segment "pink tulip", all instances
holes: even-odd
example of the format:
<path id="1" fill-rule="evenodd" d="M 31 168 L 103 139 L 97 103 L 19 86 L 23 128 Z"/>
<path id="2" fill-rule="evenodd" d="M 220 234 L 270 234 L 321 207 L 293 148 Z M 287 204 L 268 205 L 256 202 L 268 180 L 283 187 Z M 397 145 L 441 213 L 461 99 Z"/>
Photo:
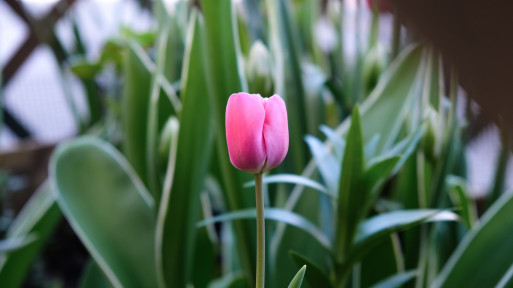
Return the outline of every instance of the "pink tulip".
<path id="1" fill-rule="evenodd" d="M 267 171 L 279 165 L 283 160 L 287 154 L 289 142 L 287 114 L 285 103 L 279 95 L 274 95 L 269 98 L 263 98 L 258 94 L 241 93 L 231 94 L 227 104 L 225 121 L 227 142 L 230 160 L 235 167 L 241 170 L 255 174 Z"/>

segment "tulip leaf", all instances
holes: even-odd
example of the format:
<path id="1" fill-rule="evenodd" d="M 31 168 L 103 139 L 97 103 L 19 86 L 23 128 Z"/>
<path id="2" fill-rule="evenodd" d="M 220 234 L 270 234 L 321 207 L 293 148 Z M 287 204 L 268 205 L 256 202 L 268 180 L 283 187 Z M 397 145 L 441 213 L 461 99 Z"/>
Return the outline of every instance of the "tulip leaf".
<path id="1" fill-rule="evenodd" d="M 123 144 L 123 152 L 128 160 L 143 182 L 147 184 L 147 174 L 148 176 L 146 157 L 147 145 L 146 141 L 147 133 L 147 121 L 149 112 L 150 94 L 152 73 L 155 68 L 151 60 L 141 46 L 134 41 L 132 41 L 124 58 L 124 62 L 123 66 L 124 72 L 124 80 L 122 108 L 123 134 L 124 139 Z"/>
<path id="2" fill-rule="evenodd" d="M 468 191 L 467 186 L 463 178 L 455 176 L 448 176 L 447 180 L 449 188 L 449 194 L 455 206 L 460 208 L 461 212 L 460 214 L 464 224 L 469 228 L 471 228 L 475 225 L 477 217 L 476 207 L 475 206 L 467 191 Z"/>
<path id="3" fill-rule="evenodd" d="M 469 233 L 467 233 L 447 262 L 432 287 L 501 287 L 496 285 L 507 275 L 511 273 L 511 266 L 513 262 L 513 248 L 511 244 L 513 241 L 513 193 L 506 193 L 493 204 L 482 217 L 481 222 L 475 225 Z"/>
<path id="4" fill-rule="evenodd" d="M 400 156 L 394 156 L 390 157 L 385 157 L 380 160 L 376 160 L 376 162 L 365 170 L 364 180 L 366 187 L 369 191 L 371 196 L 376 195 L 378 190 L 380 189 L 385 180 L 393 176 L 391 172 L 396 165 L 396 163 L 400 160 Z"/>
<path id="5" fill-rule="evenodd" d="M 340 135 L 337 134 L 334 130 L 327 126 L 321 124 L 320 129 L 326 136 L 329 141 L 331 141 L 335 155 L 339 161 L 342 161 L 345 146 L 345 142 Z"/>
<path id="6" fill-rule="evenodd" d="M 38 237 L 34 234 L 29 234 L 26 236 L 24 236 L 16 238 L 8 238 L 0 240 L 0 255 L 5 254 L 11 253 L 13 252 L 21 249 L 36 241 Z"/>
<path id="7" fill-rule="evenodd" d="M 309 271 L 305 276 L 306 281 L 313 287 L 322 287 L 326 288 L 333 287 L 325 271 L 323 271 L 318 265 L 314 264 L 311 260 L 304 256 L 294 251 L 289 251 L 290 255 L 293 259 L 296 265 L 300 267 L 307 266 Z"/>
<path id="8" fill-rule="evenodd" d="M 326 188 L 321 184 L 309 178 L 303 177 L 298 175 L 290 174 L 276 174 L 272 175 L 263 177 L 263 184 L 286 183 L 300 185 L 314 189 L 333 198 L 336 198 L 336 196 L 328 192 Z M 249 182 L 245 183 L 244 187 L 246 188 L 255 186 L 254 180 Z"/>
<path id="9" fill-rule="evenodd" d="M 112 287 L 112 286 L 101 269 L 98 265 L 93 259 L 89 259 L 83 270 L 80 280 L 79 288 L 108 288 Z"/>
<path id="10" fill-rule="evenodd" d="M 393 288 L 402 287 L 411 280 L 415 278 L 417 274 L 417 271 L 412 270 L 414 271 L 409 271 L 396 274 L 386 279 L 385 279 L 374 285 L 370 288 Z"/>
<path id="11" fill-rule="evenodd" d="M 52 188 L 56 193 L 58 204 L 71 226 L 86 248 L 114 286 L 136 287 L 157 287 L 154 248 L 155 215 L 152 198 L 127 161 L 113 146 L 99 139 L 91 137 L 82 137 L 59 145 L 51 159 L 50 174 Z"/>
<path id="12" fill-rule="evenodd" d="M 216 148 L 218 162 L 216 166 L 221 173 L 224 197 L 229 210 L 234 211 L 254 206 L 255 200 L 251 193 L 241 193 L 242 185 L 251 178 L 249 174 L 238 170 L 231 165 L 227 149 L 225 126 L 225 110 L 228 99 L 231 94 L 247 90 L 247 84 L 238 61 L 241 56 L 238 45 L 239 40 L 233 25 L 234 13 L 231 0 L 201 0 L 201 7 L 205 22 L 205 40 L 204 44 L 206 55 L 206 71 L 209 95 L 211 96 L 212 109 L 216 125 Z M 248 280 L 251 284 L 255 278 L 254 274 L 256 259 L 254 253 L 256 245 L 255 239 L 252 235 L 253 228 L 247 223 L 240 223 L 236 220 L 234 227 L 239 259 L 244 271 L 248 272 Z"/>
<path id="13" fill-rule="evenodd" d="M 269 15 L 270 45 L 271 51 L 276 63 L 275 81 L 276 93 L 284 98 L 288 108 L 288 116 L 290 139 L 291 143 L 296 143 L 289 148 L 289 158 L 295 173 L 299 174 L 305 165 L 307 156 L 307 152 L 306 147 L 302 141 L 303 135 L 307 134 L 307 113 L 305 88 L 303 83 L 298 39 L 296 37 L 292 20 L 290 14 L 289 1 L 285 0 L 268 0 L 266 3 Z"/>
<path id="14" fill-rule="evenodd" d="M 372 159 L 372 158 L 375 154 L 378 147 L 379 142 L 380 138 L 381 138 L 379 134 L 375 134 L 367 141 L 364 150 L 364 152 L 366 159 Z"/>
<path id="15" fill-rule="evenodd" d="M 243 288 L 247 287 L 247 280 L 245 274 L 241 272 L 233 272 L 226 275 L 221 278 L 211 282 L 208 286 L 208 288 Z"/>
<path id="16" fill-rule="evenodd" d="M 399 137 L 400 127 L 404 120 L 404 115 L 409 109 L 412 96 L 411 92 L 417 80 L 419 72 L 423 53 L 423 48 L 419 45 L 411 45 L 404 50 L 390 65 L 388 69 L 382 74 L 375 88 L 361 106 L 362 120 L 362 136 L 365 141 L 369 140 L 375 135 L 381 135 L 377 152 L 380 153 L 385 150 Z"/>
<path id="17" fill-rule="evenodd" d="M 185 287 L 191 279 L 196 229 L 194 224 L 199 215 L 200 193 L 203 189 L 210 156 L 210 149 L 212 140 L 211 117 L 207 86 L 204 72 L 205 66 L 203 44 L 203 20 L 195 9 L 190 19 L 182 79 L 182 110 L 179 116 L 180 124 L 176 154 L 170 154 L 170 157 L 176 157 L 175 168 L 167 172 L 171 185 L 165 188 L 158 214 L 156 237 L 156 254 L 159 279 L 161 286 L 174 287 Z"/>
<path id="18" fill-rule="evenodd" d="M 289 288 L 297 288 L 301 287 L 307 266 L 305 264 L 297 273 L 291 281 L 288 287 Z"/>
<path id="19" fill-rule="evenodd" d="M 337 261 L 342 262 L 355 236 L 358 225 L 361 220 L 365 215 L 363 209 L 366 203 L 367 193 L 363 184 L 364 162 L 363 140 L 361 132 L 360 115 L 357 105 L 352 112 L 351 125 L 347 134 L 346 143 L 340 178 L 338 201 L 337 207 L 335 243 L 334 249 Z"/>
<path id="20" fill-rule="evenodd" d="M 147 125 L 146 129 L 147 133 L 146 138 L 146 152 L 147 182 L 149 191 L 153 196 L 157 206 L 160 202 L 161 194 L 161 183 L 158 170 L 159 166 L 158 156 L 158 135 L 161 129 L 171 114 L 171 106 L 170 98 L 165 97 L 164 93 L 161 93 L 160 76 L 164 69 L 164 65 L 166 57 L 166 49 L 168 41 L 168 32 L 165 28 L 160 34 L 158 42 L 158 47 L 155 71 L 152 76 L 152 80 L 149 101 Z"/>
<path id="21" fill-rule="evenodd" d="M 61 213 L 54 199 L 49 186 L 47 182 L 44 182 L 33 195 L 17 216 L 7 231 L 7 237 L 4 241 L 8 241 L 10 248 L 6 253 L 0 253 L 0 287 L 21 287 L 26 274 L 37 256 L 53 232 L 61 217 Z"/>
<path id="22" fill-rule="evenodd" d="M 356 260 L 374 246 L 388 237 L 393 233 L 398 231 L 402 231 L 426 222 L 451 221 L 455 221 L 459 219 L 458 215 L 452 212 L 446 210 L 426 209 L 420 209 L 416 210 L 399 210 L 385 213 L 374 216 L 362 222 L 359 228 L 357 236 L 353 244 L 349 258 L 351 261 Z"/>
<path id="23" fill-rule="evenodd" d="M 300 229 L 308 233 L 315 239 L 329 252 L 331 248 L 331 244 L 327 236 L 308 220 L 297 214 L 283 209 L 275 208 L 265 208 L 264 216 L 266 220 L 272 220 L 282 222 Z M 206 219 L 197 223 L 197 226 L 200 227 L 214 223 L 228 221 L 243 219 L 252 219 L 256 218 L 256 209 L 248 209 L 226 213 L 221 215 Z"/>
<path id="24" fill-rule="evenodd" d="M 316 162 L 319 171 L 321 176 L 329 191 L 334 194 L 336 193 L 338 186 L 338 178 L 340 175 L 340 162 L 332 155 L 318 138 L 308 135 L 304 137 Z"/>

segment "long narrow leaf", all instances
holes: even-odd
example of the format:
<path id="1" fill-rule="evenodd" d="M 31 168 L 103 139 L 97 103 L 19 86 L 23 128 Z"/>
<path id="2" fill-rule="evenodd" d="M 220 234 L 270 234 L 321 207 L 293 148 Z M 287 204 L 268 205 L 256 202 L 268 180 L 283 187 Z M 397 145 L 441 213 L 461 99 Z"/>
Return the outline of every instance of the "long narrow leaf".
<path id="1" fill-rule="evenodd" d="M 265 219 L 283 222 L 300 229 L 306 232 L 319 242 L 327 251 L 330 251 L 331 245 L 329 240 L 324 233 L 308 220 L 298 214 L 285 210 L 277 208 L 265 208 Z M 247 209 L 245 210 L 237 211 L 228 213 L 204 220 L 198 223 L 197 226 L 199 227 L 218 222 L 230 221 L 242 219 L 256 219 L 256 209 Z"/>
<path id="2" fill-rule="evenodd" d="M 163 191 L 163 196 L 158 215 L 156 254 L 160 277 L 159 281 L 164 280 L 165 287 L 185 287 L 190 279 L 192 271 L 193 251 L 196 233 L 194 223 L 198 216 L 200 200 L 200 192 L 203 188 L 209 157 L 212 137 L 211 121 L 207 85 L 204 72 L 203 19 L 195 9 L 191 18 L 188 34 L 182 81 L 182 98 L 183 106 L 180 118 L 180 124 L 175 166 L 171 189 Z"/>

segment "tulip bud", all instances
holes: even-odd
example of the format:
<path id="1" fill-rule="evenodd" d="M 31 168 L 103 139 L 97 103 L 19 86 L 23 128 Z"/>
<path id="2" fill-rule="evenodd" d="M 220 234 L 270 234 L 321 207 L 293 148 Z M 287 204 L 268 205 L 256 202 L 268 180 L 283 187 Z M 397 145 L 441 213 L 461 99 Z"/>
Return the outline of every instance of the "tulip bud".
<path id="1" fill-rule="evenodd" d="M 161 133 L 158 150 L 160 160 L 163 165 L 168 161 L 170 150 L 170 148 L 172 141 L 177 141 L 178 132 L 179 126 L 179 120 L 175 117 L 170 117 L 166 123 Z"/>
<path id="2" fill-rule="evenodd" d="M 248 63 L 246 66 L 247 70 L 247 76 L 249 89 L 250 93 L 259 92 L 266 96 L 272 95 L 273 91 L 273 82 L 272 67 L 271 58 L 268 50 L 264 44 L 258 40 L 251 46 Z"/>
<path id="3" fill-rule="evenodd" d="M 438 128 L 443 126 L 440 120 L 439 115 L 432 107 L 428 107 L 425 113 L 424 117 L 424 121 L 427 126 L 426 132 L 421 140 L 421 146 L 425 154 L 427 159 L 434 161 L 440 157 L 442 141 L 441 136 L 438 132 L 441 130 Z"/>
<path id="4" fill-rule="evenodd" d="M 242 92 L 231 95 L 227 103 L 225 123 L 228 150 L 231 163 L 237 168 L 244 171 L 255 174 L 261 173 L 272 169 L 280 164 L 286 156 L 288 150 L 289 140 L 287 113 L 285 103 L 279 95 L 274 95 L 269 98 L 263 98 L 258 94 L 250 94 Z"/>

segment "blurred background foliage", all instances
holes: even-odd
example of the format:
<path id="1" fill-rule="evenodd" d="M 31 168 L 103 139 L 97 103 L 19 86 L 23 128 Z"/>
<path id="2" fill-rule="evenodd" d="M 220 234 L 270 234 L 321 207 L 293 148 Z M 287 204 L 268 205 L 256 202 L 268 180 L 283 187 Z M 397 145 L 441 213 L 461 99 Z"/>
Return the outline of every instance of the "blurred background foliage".
<path id="1" fill-rule="evenodd" d="M 267 258 L 266 285 L 271 288 L 297 284 L 306 287 L 507 287 L 513 284 L 513 202 L 511 194 L 503 194 L 509 146 L 508 135 L 502 135 L 503 145 L 490 193 L 478 202 L 469 195 L 465 151 L 474 132 L 476 117 L 467 100 L 464 106 L 456 73 L 437 51 L 411 29 L 401 26 L 396 14 L 389 23 L 378 20 L 395 9 L 386 1 L 337 1 L 242 0 L 160 1 L 139 1 L 140 7 L 152 13 L 155 27 L 145 32 L 122 26 L 116 36 L 106 40 L 96 58 L 88 57 L 80 26 L 73 22 L 74 47 L 67 51 L 56 37 L 39 38 L 51 47 L 62 73 L 71 73 L 82 83 L 87 113 L 80 113 L 75 97 L 67 97 L 78 134 L 58 146 L 51 156 L 48 177 L 14 218 L 3 208 L 4 229 L 0 243 L 0 287 L 189 287 L 253 287 L 255 272 L 255 203 L 250 175 L 233 168 L 228 159 L 224 122 L 226 101 L 232 93 L 243 91 L 269 96 L 279 94 L 287 101 L 291 147 L 283 164 L 264 177 L 266 201 Z M 59 257 L 79 257 L 75 270 L 49 273 L 49 260 L 57 249 Z M 361 10 L 371 10 L 370 24 L 362 26 Z M 389 24 L 387 43 L 379 37 L 384 22 Z M 346 19 L 348 8 L 356 10 L 353 24 Z M 74 253 L 61 253 L 68 246 Z"/>

